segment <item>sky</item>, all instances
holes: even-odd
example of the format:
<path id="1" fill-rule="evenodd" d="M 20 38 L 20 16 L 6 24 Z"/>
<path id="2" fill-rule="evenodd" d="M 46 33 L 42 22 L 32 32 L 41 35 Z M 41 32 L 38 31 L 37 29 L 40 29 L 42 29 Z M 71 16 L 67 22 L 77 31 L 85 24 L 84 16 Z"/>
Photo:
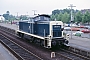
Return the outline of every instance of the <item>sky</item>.
<path id="1" fill-rule="evenodd" d="M 73 9 L 79 9 L 77 10 L 86 9 L 90 9 L 90 0 L 0 0 L 0 15 L 4 14 L 5 12 L 6 14 L 6 10 L 7 11 L 11 12 L 9 13 L 16 16 L 18 12 L 18 15 L 29 15 L 30 16 L 34 14 L 33 10 L 35 10 L 35 13 L 38 14 L 51 14 L 53 10 L 58 9 L 60 9 L 71 8 L 67 6 L 70 6 L 70 4 L 74 4 L 72 5 L 77 7 L 73 7 Z"/>

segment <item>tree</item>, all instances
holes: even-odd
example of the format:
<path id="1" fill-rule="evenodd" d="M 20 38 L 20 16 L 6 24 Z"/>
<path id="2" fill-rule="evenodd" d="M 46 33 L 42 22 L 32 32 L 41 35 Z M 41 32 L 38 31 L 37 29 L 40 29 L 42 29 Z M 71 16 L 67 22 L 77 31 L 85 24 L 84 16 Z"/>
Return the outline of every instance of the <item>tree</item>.
<path id="1" fill-rule="evenodd" d="M 3 14 L 3 17 L 7 20 L 9 20 L 9 16 L 10 12 L 8 11 L 7 10 L 5 14 Z"/>
<path id="2" fill-rule="evenodd" d="M 57 12 L 55 15 L 55 19 L 57 20 L 58 16 Z"/>
<path id="3" fill-rule="evenodd" d="M 68 8 L 62 10 L 65 12 L 63 13 L 67 12 L 69 15 L 71 11 L 69 10 L 71 9 L 66 9 Z"/>
<path id="4" fill-rule="evenodd" d="M 90 14 L 89 12 L 88 18 L 89 20 L 88 19 L 88 24 L 90 24 Z"/>
<path id="5" fill-rule="evenodd" d="M 62 13 L 59 13 L 57 17 L 57 20 L 60 21 L 62 20 Z"/>
<path id="6" fill-rule="evenodd" d="M 87 18 L 87 20 L 86 20 L 89 25 L 90 19 L 90 14 L 87 10 L 86 12 Z"/>
<path id="7" fill-rule="evenodd" d="M 51 21 L 55 20 L 55 15 L 51 15 L 50 20 L 53 20 Z"/>
<path id="8" fill-rule="evenodd" d="M 86 23 L 87 21 L 86 20 L 87 18 L 85 14 L 84 14 L 82 18 L 82 23 Z"/>
<path id="9" fill-rule="evenodd" d="M 9 21 L 14 20 L 15 20 L 15 16 L 9 14 L 11 13 L 8 11 L 7 10 L 5 14 L 3 14 L 3 16 L 4 18 Z"/>
<path id="10" fill-rule="evenodd" d="M 82 23 L 88 23 L 89 25 L 90 19 L 90 14 L 87 10 L 86 12 L 83 16 L 82 21 Z"/>
<path id="11" fill-rule="evenodd" d="M 65 23 L 68 23 L 69 21 L 69 15 L 66 11 L 62 16 L 62 17 L 61 21 Z"/>
<path id="12" fill-rule="evenodd" d="M 9 11 L 5 11 L 7 12 L 5 13 L 9 15 L 11 13 Z"/>
<path id="13" fill-rule="evenodd" d="M 82 16 L 83 16 L 81 12 L 79 11 L 78 11 L 75 16 L 75 22 L 79 23 L 82 22 Z"/>
<path id="14" fill-rule="evenodd" d="M 7 14 L 3 14 L 3 16 L 7 21 L 9 19 L 9 15 Z"/>
<path id="15" fill-rule="evenodd" d="M 57 9 L 57 10 L 52 11 L 52 15 L 59 14 L 60 12 L 61 11 Z"/>

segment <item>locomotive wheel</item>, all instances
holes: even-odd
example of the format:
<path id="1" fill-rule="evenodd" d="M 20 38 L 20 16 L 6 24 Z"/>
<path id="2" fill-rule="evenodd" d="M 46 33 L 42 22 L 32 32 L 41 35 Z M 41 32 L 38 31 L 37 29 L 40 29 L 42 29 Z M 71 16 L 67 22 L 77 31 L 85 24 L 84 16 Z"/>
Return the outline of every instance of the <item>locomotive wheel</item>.
<path id="1" fill-rule="evenodd" d="M 42 40 L 40 40 L 40 46 L 44 46 L 44 41 Z"/>

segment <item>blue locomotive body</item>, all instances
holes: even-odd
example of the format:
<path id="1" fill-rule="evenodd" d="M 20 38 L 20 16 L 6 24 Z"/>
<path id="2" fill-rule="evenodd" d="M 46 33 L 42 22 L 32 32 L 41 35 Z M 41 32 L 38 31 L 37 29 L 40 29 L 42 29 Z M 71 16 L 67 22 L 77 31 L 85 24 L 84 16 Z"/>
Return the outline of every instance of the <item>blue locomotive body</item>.
<path id="1" fill-rule="evenodd" d="M 38 36 L 46 37 L 48 34 L 49 36 L 49 24 L 37 24 L 39 23 L 35 24 L 37 23 L 24 22 L 19 22 L 19 30 L 22 31 L 32 34 L 38 35 Z M 44 29 L 45 31 L 45 36 L 44 35 Z"/>
<path id="2" fill-rule="evenodd" d="M 50 16 L 48 15 L 40 15 L 38 16 L 37 16 L 30 20 L 26 21 L 20 21 L 19 24 L 19 30 L 17 30 L 18 35 L 22 37 L 27 37 L 24 35 L 28 35 L 31 39 L 32 37 L 32 41 L 34 41 L 38 42 L 42 45 L 47 48 L 52 48 L 53 45 L 58 45 L 69 44 L 67 42 L 69 41 L 67 40 L 66 39 L 63 34 L 63 29 L 62 31 L 63 27 L 63 23 L 60 21 L 50 21 Z"/>

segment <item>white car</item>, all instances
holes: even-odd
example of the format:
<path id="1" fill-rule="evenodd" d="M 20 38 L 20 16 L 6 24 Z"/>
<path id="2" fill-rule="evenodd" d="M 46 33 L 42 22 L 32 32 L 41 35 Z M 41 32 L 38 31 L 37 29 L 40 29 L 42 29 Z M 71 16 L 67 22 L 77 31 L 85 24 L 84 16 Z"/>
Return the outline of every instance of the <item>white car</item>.
<path id="1" fill-rule="evenodd" d="M 85 28 L 90 30 L 90 26 L 85 26 Z"/>
<path id="2" fill-rule="evenodd" d="M 64 27 L 64 30 L 69 31 L 71 31 L 71 27 Z"/>
<path id="3" fill-rule="evenodd" d="M 75 36 L 81 36 L 83 33 L 84 32 L 78 31 L 72 34 Z"/>

